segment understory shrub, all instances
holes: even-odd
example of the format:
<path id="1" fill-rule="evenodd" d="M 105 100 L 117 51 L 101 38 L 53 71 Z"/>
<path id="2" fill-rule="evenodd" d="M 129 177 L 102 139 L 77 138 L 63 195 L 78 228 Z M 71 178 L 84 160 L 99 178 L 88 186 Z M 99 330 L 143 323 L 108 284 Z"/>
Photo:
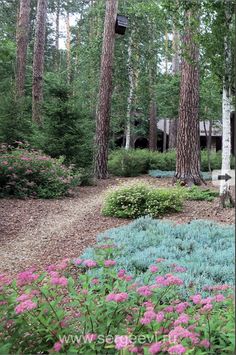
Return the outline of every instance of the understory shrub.
<path id="1" fill-rule="evenodd" d="M 186 199 L 191 200 L 199 200 L 213 201 L 215 197 L 217 197 L 219 196 L 219 192 L 218 191 L 214 191 L 210 189 L 199 188 L 198 186 L 194 186 L 189 188 L 184 188 L 182 189 L 183 193 L 186 197 Z"/>
<path id="2" fill-rule="evenodd" d="M 137 176 L 141 174 L 148 173 L 148 170 L 157 170 L 165 172 L 168 172 L 166 176 L 162 175 L 164 177 L 168 177 L 170 173 L 172 178 L 172 171 L 175 171 L 176 161 L 176 154 L 175 150 L 171 150 L 164 153 L 158 152 L 152 152 L 146 149 L 132 149 L 128 150 L 122 149 L 111 151 L 109 156 L 108 167 L 110 173 L 116 176 Z M 221 169 L 221 152 L 219 151 L 217 152 L 211 152 L 210 158 L 211 166 L 211 170 Z M 202 172 L 208 172 L 208 159 L 206 150 L 201 150 L 201 168 Z M 234 168 L 235 164 L 235 159 L 231 156 L 231 167 Z M 210 174 L 206 174 L 206 180 Z"/>
<path id="3" fill-rule="evenodd" d="M 160 216 L 166 213 L 181 211 L 183 199 L 183 195 L 181 191 L 177 189 L 166 189 L 168 188 L 156 189 L 147 185 L 137 184 L 132 186 L 124 186 L 109 192 L 105 200 L 102 210 L 102 214 L 106 216 L 112 216 L 122 218 L 135 218 L 148 215 L 155 217 Z"/>
<path id="4" fill-rule="evenodd" d="M 117 264 L 117 268 L 123 268 L 134 274 L 137 280 L 142 279 L 148 269 L 150 263 L 154 263 L 157 258 L 164 258 L 166 262 L 172 264 L 174 269 L 176 263 L 180 265 L 185 272 L 180 274 L 186 285 L 191 286 L 193 292 L 197 292 L 205 286 L 223 283 L 234 285 L 234 265 L 235 261 L 234 248 L 234 227 L 229 225 L 225 226 L 209 221 L 197 220 L 187 224 L 174 224 L 171 222 L 159 220 L 154 220 L 149 217 L 145 217 L 137 220 L 127 225 L 109 230 L 99 236 L 97 241 L 103 243 L 109 240 L 117 245 L 119 249 L 119 253 L 116 258 Z M 90 258 L 94 256 L 95 250 L 89 247 L 83 257 Z"/>
<path id="5" fill-rule="evenodd" d="M 0 157 L 0 196 L 32 197 L 41 198 L 55 198 L 64 195 L 73 187 L 79 184 L 80 180 L 79 175 L 74 174 L 71 168 L 68 168 L 63 165 L 63 159 L 54 159 L 45 155 L 39 151 L 18 148 L 18 149 L 8 151 L 4 150 Z"/>
<path id="6" fill-rule="evenodd" d="M 0 354 L 45 354 L 54 353 L 95 355 L 96 354 L 115 354 L 126 355 L 135 353 L 150 354 L 208 354 L 215 355 L 232 354 L 234 350 L 234 319 L 232 291 L 228 285 L 219 285 L 209 290 L 210 294 L 207 298 L 202 294 L 192 294 L 188 299 L 183 299 L 179 289 L 183 283 L 182 279 L 173 272 L 165 273 L 162 267 L 161 259 L 157 259 L 149 268 L 142 283 L 134 283 L 132 275 L 128 274 L 126 270 L 116 270 L 117 261 L 112 257 L 116 254 L 116 246 L 106 245 L 98 245 L 96 251 L 96 256 L 93 260 L 87 259 L 63 260 L 57 264 L 48 266 L 45 272 L 40 274 L 33 269 L 18 274 L 16 280 L 12 280 L 4 275 L 0 275 L 1 292 L 0 297 Z M 99 278 L 92 275 L 95 270 L 103 276 Z"/>

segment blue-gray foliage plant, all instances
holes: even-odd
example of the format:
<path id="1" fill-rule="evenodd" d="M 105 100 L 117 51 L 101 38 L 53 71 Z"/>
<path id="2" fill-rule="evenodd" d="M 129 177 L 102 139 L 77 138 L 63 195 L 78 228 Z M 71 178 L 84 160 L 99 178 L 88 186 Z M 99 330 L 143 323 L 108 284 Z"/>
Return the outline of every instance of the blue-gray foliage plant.
<path id="1" fill-rule="evenodd" d="M 116 257 L 117 265 L 117 269 L 125 269 L 133 274 L 136 280 L 142 281 L 147 271 L 150 264 L 155 263 L 157 258 L 164 258 L 165 262 L 160 264 L 171 272 L 169 265 L 176 264 L 186 268 L 186 272 L 179 274 L 189 289 L 189 285 L 195 293 L 202 290 L 204 286 L 220 284 L 234 284 L 234 264 L 235 260 L 234 251 L 234 228 L 230 225 L 220 225 L 210 221 L 196 220 L 186 224 L 175 224 L 171 222 L 162 220 L 155 220 L 148 217 L 142 217 L 127 225 L 109 230 L 99 235 L 97 239 L 98 244 L 103 244 L 108 242 L 116 245 L 118 249 Z M 97 249 L 90 248 L 86 250 L 84 257 L 89 258 L 93 258 Z"/>

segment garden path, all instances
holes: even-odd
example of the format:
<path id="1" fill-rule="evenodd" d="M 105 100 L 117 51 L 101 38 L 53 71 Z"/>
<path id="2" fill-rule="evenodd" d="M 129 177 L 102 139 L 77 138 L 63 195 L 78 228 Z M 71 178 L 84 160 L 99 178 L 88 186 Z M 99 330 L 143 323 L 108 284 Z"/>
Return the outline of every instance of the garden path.
<path id="1" fill-rule="evenodd" d="M 99 182 L 97 186 L 79 187 L 74 196 L 56 200 L 44 200 L 28 199 L 24 200 L 14 199 L 4 199 L 0 200 L 0 273 L 14 274 L 33 266 L 42 269 L 47 265 L 67 257 L 78 257 L 84 249 L 95 243 L 97 235 L 101 232 L 111 228 L 116 227 L 129 222 L 128 220 L 124 220 L 102 216 L 100 211 L 104 196 L 108 188 L 128 180 L 130 182 L 141 180 L 148 181 L 157 186 L 171 186 L 171 179 L 155 179 L 145 176 L 138 178 L 131 178 L 111 179 Z M 165 218 L 170 219 L 178 223 L 188 222 L 193 219 L 209 219 L 224 223 L 234 223 L 234 210 L 223 210 L 218 207 L 219 203 L 218 199 L 212 202 L 200 201 L 189 201 L 185 202 L 184 211 L 177 214 L 165 216 Z"/>

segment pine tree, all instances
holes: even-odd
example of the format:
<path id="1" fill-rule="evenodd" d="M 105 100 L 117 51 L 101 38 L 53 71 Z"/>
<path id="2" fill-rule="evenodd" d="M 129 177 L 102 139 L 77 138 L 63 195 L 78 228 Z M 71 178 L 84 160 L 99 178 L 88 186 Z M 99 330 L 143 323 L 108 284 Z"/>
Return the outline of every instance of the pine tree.
<path id="1" fill-rule="evenodd" d="M 96 117 L 96 142 L 95 165 L 95 176 L 99 179 L 104 179 L 108 177 L 107 165 L 108 155 L 109 126 L 110 120 L 110 111 L 112 91 L 112 69 L 114 48 L 115 36 L 115 25 L 117 14 L 118 0 L 106 0 L 106 10 L 104 27 L 102 55 L 101 63 L 100 78 L 99 99 Z"/>
<path id="2" fill-rule="evenodd" d="M 33 59 L 33 72 L 32 95 L 32 120 L 38 124 L 42 124 L 41 111 L 41 107 L 43 99 L 43 84 L 44 62 L 44 55 L 45 39 L 46 27 L 47 5 L 47 0 L 38 0 L 37 7 L 36 29 L 35 32 L 34 54 Z"/>

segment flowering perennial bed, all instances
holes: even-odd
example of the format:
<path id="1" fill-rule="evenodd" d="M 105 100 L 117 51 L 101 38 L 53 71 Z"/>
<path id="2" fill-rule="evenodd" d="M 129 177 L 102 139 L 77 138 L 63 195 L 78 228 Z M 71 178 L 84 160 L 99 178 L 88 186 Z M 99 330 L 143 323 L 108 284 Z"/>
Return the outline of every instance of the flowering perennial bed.
<path id="1" fill-rule="evenodd" d="M 45 353 L 115 354 L 232 354 L 234 349 L 233 305 L 232 288 L 228 285 L 219 285 L 208 287 L 209 297 L 204 297 L 202 293 L 194 294 L 184 300 L 178 290 L 183 284 L 182 279 L 173 272 L 165 272 L 167 265 L 163 266 L 163 259 L 159 258 L 150 266 L 142 283 L 134 282 L 132 276 L 123 269 L 117 271 L 114 256 L 116 252 L 116 246 L 109 244 L 96 246 L 96 256 L 93 260 L 87 259 L 63 260 L 56 265 L 50 265 L 43 274 L 39 274 L 33 269 L 18 274 L 16 280 L 10 280 L 5 275 L 0 276 L 1 293 L 0 298 L 0 353 L 9 354 L 21 353 L 26 354 Z M 93 275 L 95 269 L 102 275 L 99 279 Z"/>

